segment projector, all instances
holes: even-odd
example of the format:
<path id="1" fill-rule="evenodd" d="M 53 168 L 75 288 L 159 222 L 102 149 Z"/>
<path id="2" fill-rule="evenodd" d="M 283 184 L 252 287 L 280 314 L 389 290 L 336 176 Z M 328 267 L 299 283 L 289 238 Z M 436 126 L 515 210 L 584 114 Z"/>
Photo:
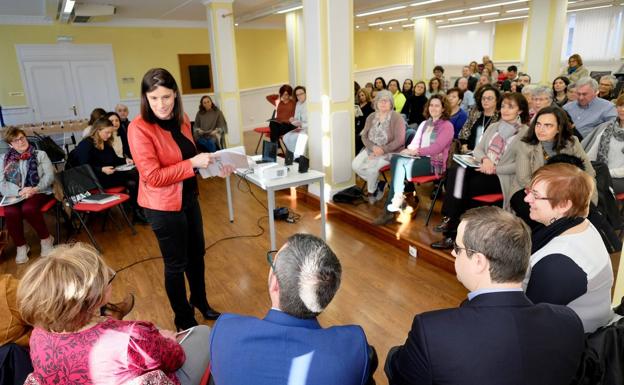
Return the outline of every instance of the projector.
<path id="1" fill-rule="evenodd" d="M 254 174 L 258 176 L 258 178 L 266 180 L 276 179 L 284 177 L 287 175 L 287 168 L 276 163 L 269 163 L 267 164 L 261 164 L 257 165 L 254 169 Z"/>

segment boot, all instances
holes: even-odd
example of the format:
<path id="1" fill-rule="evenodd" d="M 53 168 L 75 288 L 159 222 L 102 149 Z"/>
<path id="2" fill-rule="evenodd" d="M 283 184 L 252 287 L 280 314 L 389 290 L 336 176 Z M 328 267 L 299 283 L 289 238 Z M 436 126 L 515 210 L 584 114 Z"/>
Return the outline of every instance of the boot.
<path id="1" fill-rule="evenodd" d="M 194 317 L 194 312 L 186 297 L 186 291 L 184 275 L 183 273 L 165 273 L 165 287 L 171 307 L 175 315 L 174 322 L 178 330 L 184 330 L 197 325 L 198 324 Z"/>

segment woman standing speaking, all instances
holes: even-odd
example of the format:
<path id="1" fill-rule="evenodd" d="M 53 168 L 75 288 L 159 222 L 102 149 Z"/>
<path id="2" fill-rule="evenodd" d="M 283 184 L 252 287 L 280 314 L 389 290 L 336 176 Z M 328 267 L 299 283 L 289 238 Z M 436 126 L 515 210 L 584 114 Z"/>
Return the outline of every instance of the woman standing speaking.
<path id="1" fill-rule="evenodd" d="M 197 325 L 194 315 L 194 308 L 198 309 L 205 319 L 215 319 L 221 314 L 211 308 L 206 297 L 204 274 L 204 263 L 205 245 L 202 219 L 198 198 L 198 186 L 195 174 L 195 168 L 204 168 L 214 161 L 214 155 L 209 153 L 198 153 L 194 143 L 189 120 L 183 111 L 181 96 L 176 81 L 167 70 L 160 68 L 150 69 L 144 76 L 141 85 L 141 113 L 130 124 L 128 136 L 130 147 L 140 176 L 138 203 L 142 206 L 156 236 L 164 261 L 165 290 L 175 315 L 174 323 L 178 329 L 185 329 Z M 186 294 L 185 274 L 190 288 L 190 304 Z M 228 167 L 223 167 L 224 175 L 232 170 Z"/>

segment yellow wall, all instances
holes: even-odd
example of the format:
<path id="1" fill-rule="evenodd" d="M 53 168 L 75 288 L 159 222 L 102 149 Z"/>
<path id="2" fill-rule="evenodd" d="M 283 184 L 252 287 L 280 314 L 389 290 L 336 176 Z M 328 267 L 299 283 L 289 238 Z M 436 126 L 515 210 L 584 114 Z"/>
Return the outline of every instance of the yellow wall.
<path id="1" fill-rule="evenodd" d="M 239 85 L 241 89 L 260 87 L 275 84 L 288 83 L 289 79 L 288 74 L 288 51 L 286 33 L 285 29 L 264 29 L 260 30 L 244 29 L 237 29 L 235 34 L 237 59 L 238 63 Z"/>
<path id="2" fill-rule="evenodd" d="M 497 23 L 495 27 L 494 45 L 493 52 L 493 61 L 520 61 L 521 57 L 521 53 L 523 32 L 523 27 L 524 23 L 522 22 Z"/>
<path id="3" fill-rule="evenodd" d="M 413 30 L 399 31 L 395 32 L 391 31 L 387 31 L 369 30 L 370 31 L 356 31 L 354 35 L 354 69 L 359 70 L 394 65 L 413 64 L 414 34 Z"/>
<path id="4" fill-rule="evenodd" d="M 140 82 L 146 70 L 157 66 L 167 68 L 179 80 L 179 67 L 177 55 L 181 53 L 210 53 L 208 29 L 196 28 L 126 28 L 74 26 L 65 24 L 55 24 L 43 26 L 0 25 L 0 98 L 0 105 L 5 107 L 27 105 L 26 96 L 9 96 L 10 92 L 25 92 L 21 79 L 14 44 L 56 44 L 57 35 L 73 35 L 73 44 L 111 44 L 115 60 L 117 79 L 121 99 L 138 97 L 140 93 Z M 288 62 L 285 30 L 237 30 L 236 34 L 239 74 L 239 85 L 241 89 L 288 82 Z M 133 82 L 123 82 L 121 78 L 134 78 Z"/>

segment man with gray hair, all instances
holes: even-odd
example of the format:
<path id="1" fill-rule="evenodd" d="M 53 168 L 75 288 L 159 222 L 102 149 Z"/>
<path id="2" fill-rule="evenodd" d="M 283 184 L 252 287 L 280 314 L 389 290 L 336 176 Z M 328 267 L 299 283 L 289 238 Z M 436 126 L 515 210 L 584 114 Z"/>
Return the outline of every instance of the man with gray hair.
<path id="1" fill-rule="evenodd" d="M 216 384 L 223 385 L 308 384 L 347 385 L 374 384 L 372 376 L 377 365 L 374 350 L 368 344 L 362 327 L 353 325 L 322 328 L 316 318 L 329 304 L 340 286 L 341 274 L 341 265 L 336 255 L 323 240 L 309 234 L 294 234 L 279 251 L 270 251 L 267 255 L 269 270 L 268 285 L 271 307 L 264 319 L 232 314 L 223 314 L 215 323 L 211 336 L 211 348 L 212 375 Z"/>
<path id="2" fill-rule="evenodd" d="M 489 206 L 470 210 L 465 213 L 459 226 L 452 254 L 455 258 L 455 268 L 458 280 L 469 290 L 468 299 L 457 308 L 426 312 L 416 316 L 404 345 L 392 348 L 388 354 L 385 369 L 390 384 L 445 384 L 449 385 L 470 384 L 488 385 L 569 384 L 574 376 L 581 359 L 585 340 L 582 322 L 573 310 L 565 306 L 546 304 L 533 304 L 522 291 L 522 282 L 528 269 L 531 247 L 531 239 L 528 228 L 521 219 L 497 207 Z"/>
<path id="3" fill-rule="evenodd" d="M 615 105 L 608 101 L 597 97 L 598 87 L 598 83 L 590 77 L 585 77 L 580 79 L 576 83 L 576 88 L 577 100 L 564 105 L 564 109 L 570 115 L 577 130 L 584 138 L 588 135 L 600 124 L 613 119 L 617 116 Z"/>

